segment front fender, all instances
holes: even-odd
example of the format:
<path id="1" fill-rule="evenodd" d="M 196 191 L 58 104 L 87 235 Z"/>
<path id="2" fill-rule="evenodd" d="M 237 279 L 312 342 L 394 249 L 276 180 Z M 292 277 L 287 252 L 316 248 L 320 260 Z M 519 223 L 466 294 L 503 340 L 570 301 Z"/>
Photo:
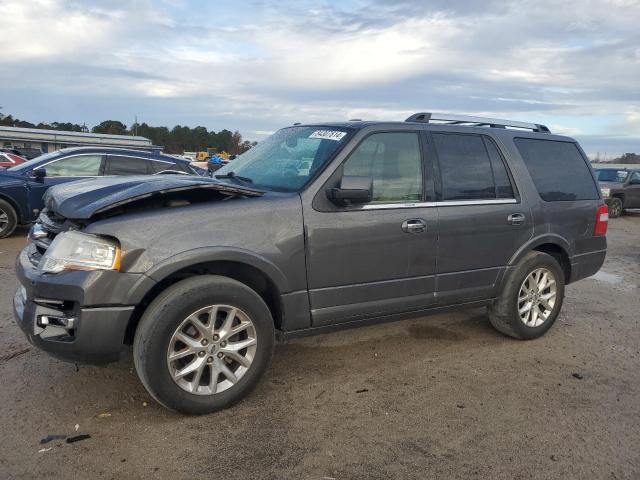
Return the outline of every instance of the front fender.
<path id="1" fill-rule="evenodd" d="M 145 275 L 158 282 L 178 271 L 198 264 L 217 261 L 226 261 L 242 263 L 249 265 L 261 271 L 271 279 L 281 293 L 287 293 L 292 291 L 291 287 L 287 278 L 284 274 L 275 264 L 263 257 L 253 252 L 235 247 L 219 247 L 203 247 L 185 251 L 166 259 L 152 267 Z"/>

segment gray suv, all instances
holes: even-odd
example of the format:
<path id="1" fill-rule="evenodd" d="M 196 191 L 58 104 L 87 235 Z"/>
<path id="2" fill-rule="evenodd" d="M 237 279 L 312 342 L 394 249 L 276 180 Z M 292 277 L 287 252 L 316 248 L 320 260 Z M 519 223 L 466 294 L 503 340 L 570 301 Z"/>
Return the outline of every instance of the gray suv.
<path id="1" fill-rule="evenodd" d="M 490 323 L 503 334 L 523 340 L 540 337 L 552 326 L 561 309 L 565 285 L 596 273 L 606 255 L 607 209 L 585 154 L 574 139 L 551 134 L 544 125 L 484 118 L 416 113 L 403 122 L 351 122 L 292 126 L 281 130 L 215 173 L 215 178 L 177 176 L 104 178 L 62 185 L 47 191 L 46 206 L 30 233 L 28 245 L 17 258 L 17 274 L 21 285 L 14 298 L 14 316 L 31 343 L 55 356 L 72 361 L 103 363 L 115 360 L 132 343 L 136 371 L 149 392 L 161 405 L 185 413 L 206 413 L 228 407 L 251 391 L 268 367 L 275 340 L 466 307 L 487 307 Z"/>
<path id="2" fill-rule="evenodd" d="M 612 219 L 623 215 L 625 209 L 636 208 L 640 208 L 640 168 L 616 168 L 608 167 L 606 168 L 596 168 L 595 172 L 601 188 L 602 195 L 609 208 L 609 214 Z"/>

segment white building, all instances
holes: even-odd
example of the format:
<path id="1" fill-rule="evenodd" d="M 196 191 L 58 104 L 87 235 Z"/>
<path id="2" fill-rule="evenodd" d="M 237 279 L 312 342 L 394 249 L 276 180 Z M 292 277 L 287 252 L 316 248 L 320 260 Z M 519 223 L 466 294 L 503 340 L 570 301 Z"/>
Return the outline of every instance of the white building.
<path id="1" fill-rule="evenodd" d="M 52 130 L 36 129 L 0 126 L 0 146 L 7 148 L 34 148 L 46 153 L 73 146 L 104 146 L 149 149 L 152 145 L 152 141 L 144 137 L 123 135 L 113 135 Z"/>

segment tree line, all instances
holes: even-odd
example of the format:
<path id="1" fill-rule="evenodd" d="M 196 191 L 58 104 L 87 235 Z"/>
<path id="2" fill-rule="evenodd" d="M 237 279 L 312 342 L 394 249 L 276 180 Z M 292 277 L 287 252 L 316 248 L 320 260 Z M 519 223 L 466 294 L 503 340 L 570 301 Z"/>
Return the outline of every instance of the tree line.
<path id="1" fill-rule="evenodd" d="M 106 120 L 94 126 L 90 129 L 85 125 L 66 122 L 41 123 L 36 124 L 16 118 L 11 115 L 0 116 L 0 125 L 25 128 L 43 129 L 79 132 L 90 132 L 103 134 L 124 135 L 137 135 L 150 139 L 153 145 L 163 146 L 165 153 L 181 154 L 185 151 L 206 151 L 208 147 L 215 149 L 219 152 L 225 152 L 236 155 L 244 152 L 257 143 L 243 140 L 241 134 L 237 131 L 232 132 L 226 129 L 216 132 L 200 125 L 194 128 L 186 126 L 177 125 L 170 129 L 166 127 L 155 127 L 145 123 L 133 124 L 129 127 L 125 124 L 116 120 Z"/>
<path id="2" fill-rule="evenodd" d="M 616 158 L 611 161 L 612 163 L 623 164 L 639 164 L 640 162 L 640 155 L 633 153 L 625 153 L 620 157 Z"/>

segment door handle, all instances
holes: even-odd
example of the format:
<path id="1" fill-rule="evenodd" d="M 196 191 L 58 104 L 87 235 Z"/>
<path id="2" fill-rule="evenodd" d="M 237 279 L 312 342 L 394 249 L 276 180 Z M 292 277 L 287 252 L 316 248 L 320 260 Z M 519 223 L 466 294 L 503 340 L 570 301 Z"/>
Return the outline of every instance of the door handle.
<path id="1" fill-rule="evenodd" d="M 522 225 L 525 221 L 525 215 L 521 213 L 512 213 L 514 214 L 510 214 L 507 218 L 508 222 L 512 225 Z"/>
<path id="2" fill-rule="evenodd" d="M 426 222 L 422 219 L 411 219 L 405 220 L 402 224 L 402 230 L 406 233 L 421 233 L 426 231 Z"/>

